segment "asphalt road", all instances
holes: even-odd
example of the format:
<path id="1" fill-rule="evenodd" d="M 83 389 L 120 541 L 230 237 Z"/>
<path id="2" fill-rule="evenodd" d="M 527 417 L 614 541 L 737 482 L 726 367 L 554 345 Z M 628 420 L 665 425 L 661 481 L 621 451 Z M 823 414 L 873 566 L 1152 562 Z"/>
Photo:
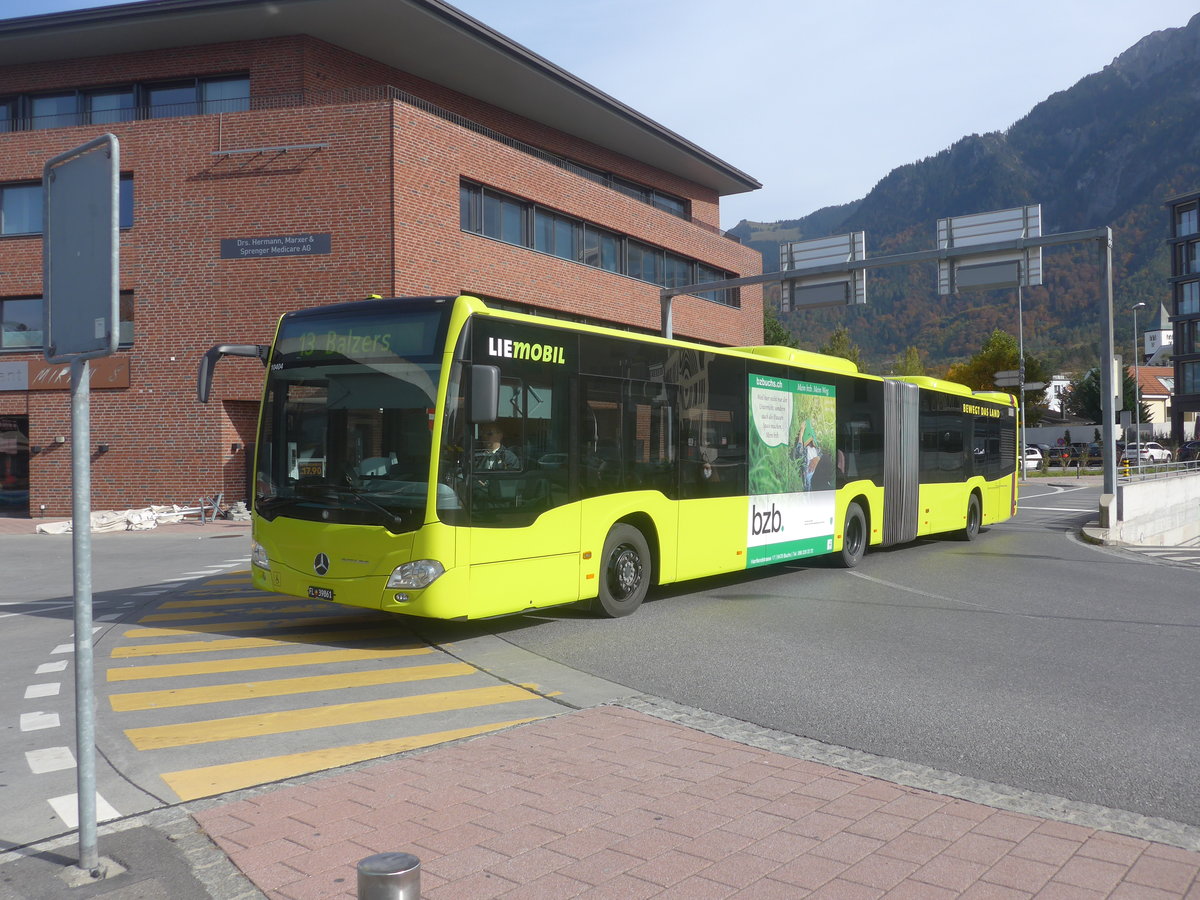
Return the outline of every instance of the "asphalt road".
<path id="1" fill-rule="evenodd" d="M 853 572 L 818 563 L 694 583 L 662 591 L 632 617 L 613 621 L 567 612 L 497 621 L 489 627 L 520 648 L 637 690 L 781 731 L 1013 787 L 1200 825 L 1200 667 L 1200 571 L 1081 543 L 1078 526 L 1095 515 L 1099 486 L 1058 482 L 1031 481 L 1023 490 L 1021 512 L 1012 522 L 988 528 L 974 544 L 939 538 L 868 555 Z"/>
<path id="2" fill-rule="evenodd" d="M 397 749 L 504 720 L 553 714 L 556 702 L 584 706 L 620 695 L 644 693 L 795 735 L 1005 786 L 1200 825 L 1200 753 L 1194 739 L 1199 703 L 1197 568 L 1080 543 L 1079 526 L 1095 514 L 1099 486 L 1067 478 L 1029 482 L 1016 520 L 987 529 L 974 544 L 939 538 L 868 555 L 854 572 L 818 562 L 690 583 L 661 591 L 630 619 L 608 620 L 569 610 L 465 625 L 385 617 L 373 642 L 427 648 L 426 655 L 254 674 L 262 656 L 358 646 L 347 632 L 368 612 L 326 607 L 274 612 L 227 571 L 246 569 L 247 528 L 94 536 L 94 583 L 101 754 L 97 774 L 103 800 L 123 816 L 176 801 L 182 773 L 253 767 L 265 782 L 279 777 L 279 754 L 328 756 L 395 739 Z M 0 671 L 11 686 L 0 740 L 0 850 L 70 828 L 73 742 L 70 537 L 4 535 L 0 545 Z M 218 741 L 145 750 L 130 741 L 137 729 L 215 729 L 246 713 L 295 724 L 271 736 L 213 735 Z M 110 683 L 100 677 L 105 669 L 166 663 L 173 670 L 210 657 L 231 663 L 228 674 L 179 672 L 158 682 Z M 507 697 L 496 708 L 434 712 L 433 700 L 525 684 L 541 685 L 542 698 Z M 352 726 L 315 728 L 299 720 L 345 704 L 373 711 L 382 703 L 389 708 Z M 408 667 L 454 676 L 404 685 L 375 675 Z M 125 657 L 130 650 L 176 651 L 208 641 L 200 655 Z M 108 708 L 117 692 L 146 702 L 140 711 Z M 271 639 L 273 649 L 226 644 L 252 634 Z M 297 645 L 293 634 L 318 627 L 335 630 Z M 307 693 L 305 675 L 321 675 L 321 693 Z M 244 682 L 254 689 L 240 700 L 226 695 Z M 396 703 L 415 704 L 413 716 L 395 711 Z M 281 695 L 286 685 L 301 685 L 303 692 Z M 187 695 L 216 691 L 183 704 Z"/>

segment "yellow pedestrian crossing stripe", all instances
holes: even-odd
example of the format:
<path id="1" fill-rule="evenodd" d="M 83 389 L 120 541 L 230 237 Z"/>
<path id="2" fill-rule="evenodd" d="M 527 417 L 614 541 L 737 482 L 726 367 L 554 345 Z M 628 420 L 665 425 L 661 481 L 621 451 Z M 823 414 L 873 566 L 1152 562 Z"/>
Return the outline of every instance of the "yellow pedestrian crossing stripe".
<path id="1" fill-rule="evenodd" d="M 394 668 L 232 684 L 119 694 L 111 695 L 109 699 L 113 710 L 117 712 L 166 708 L 333 690 L 401 683 L 474 674 L 477 670 L 468 664 L 456 662 L 403 668 Z"/>
<path id="2" fill-rule="evenodd" d="M 199 611 L 149 614 L 138 620 L 139 624 L 143 624 L 155 622 L 173 622 L 206 619 L 210 619 L 220 616 L 229 615 L 225 610 L 208 612 Z M 243 614 L 254 615 L 272 615 L 311 612 L 318 609 L 328 609 L 327 605 L 316 606 L 309 603 L 305 604 L 271 609 L 270 608 L 253 606 L 249 607 L 243 606 L 240 610 Z"/>
<path id="3" fill-rule="evenodd" d="M 270 711 L 126 728 L 123 733 L 137 751 L 171 751 L 156 758 L 215 763 L 158 774 L 164 785 L 185 801 L 409 751 L 521 724 L 556 713 L 537 686 L 504 683 L 412 636 L 403 619 L 256 591 L 245 576 L 211 579 L 159 604 L 121 635 L 130 643 L 113 648 L 106 676 L 113 688 L 108 701 L 115 714 L 139 714 L 138 723 L 162 721 L 171 710 L 203 707 L 216 713 L 229 710 L 219 704 L 243 703 L 231 709 Z M 308 734 L 295 742 L 306 747 L 346 740 L 346 729 L 357 727 L 380 740 L 323 747 L 262 758 L 244 758 L 258 750 L 287 748 L 288 734 Z M 359 690 L 354 696 L 383 698 L 314 705 L 316 698 L 346 698 L 329 692 Z M 504 720 L 489 708 L 523 701 L 527 704 L 510 710 L 526 717 Z M 306 708 L 282 709 L 271 698 L 308 697 Z M 424 690 L 425 682 L 459 689 L 399 696 L 393 694 Z M 271 742 L 238 743 L 245 738 L 284 736 Z M 118 684 L 144 689 L 115 689 Z"/>
<path id="4" fill-rule="evenodd" d="M 191 609 L 216 606 L 244 606 L 248 601 L 256 603 L 295 603 L 295 597 L 280 595 L 268 595 L 255 591 L 237 595 L 232 595 L 225 591 L 213 591 L 214 597 L 207 599 L 182 600 L 166 601 L 158 605 L 158 609 Z M 190 595 L 194 596 L 203 592 L 197 591 L 189 591 Z"/>
<path id="5" fill-rule="evenodd" d="M 489 687 L 363 702 L 330 705 L 311 708 L 240 716 L 189 723 L 128 729 L 124 732 L 138 750 L 145 750 L 184 746 L 355 724 L 367 722 L 534 699 L 537 695 L 514 685 L 502 684 Z"/>
<path id="6" fill-rule="evenodd" d="M 219 674 L 243 671 L 254 671 L 299 666 L 386 659 L 434 654 L 431 647 L 408 647 L 399 649 L 356 649 L 320 651 L 218 660 L 207 660 L 184 663 L 127 666 L 107 669 L 107 679 L 113 682 L 158 679 L 206 674 Z"/>
<path id="7" fill-rule="evenodd" d="M 165 628 L 161 627 L 131 629 L 125 633 L 124 637 L 132 639 L 176 636 L 190 634 L 228 633 L 232 632 L 311 627 L 328 627 L 343 624 L 361 624 L 364 620 L 362 616 L 343 616 L 330 616 L 282 619 L 212 622 L 198 624 L 188 627 Z"/>
<path id="8" fill-rule="evenodd" d="M 210 652 L 258 648 L 301 643 L 318 643 L 356 640 L 379 639 L 381 629 L 375 628 L 344 631 L 330 631 L 289 635 L 285 638 L 235 638 L 219 640 L 168 643 L 114 648 L 112 658 L 131 658 L 172 655 L 177 653 Z"/>
<path id="9" fill-rule="evenodd" d="M 536 721 L 536 717 L 497 722 L 426 734 L 286 755 L 165 773 L 162 777 L 182 802 L 373 759 Z"/>

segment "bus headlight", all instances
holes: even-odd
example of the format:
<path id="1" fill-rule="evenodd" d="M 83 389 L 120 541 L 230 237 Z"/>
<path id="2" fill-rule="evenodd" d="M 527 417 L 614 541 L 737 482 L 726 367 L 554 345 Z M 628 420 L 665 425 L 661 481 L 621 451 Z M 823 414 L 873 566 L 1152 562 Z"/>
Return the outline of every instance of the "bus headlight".
<path id="1" fill-rule="evenodd" d="M 443 574 L 445 570 L 441 563 L 435 560 L 417 560 L 402 565 L 396 568 L 388 579 L 387 588 L 421 589 L 426 587 Z"/>
<path id="2" fill-rule="evenodd" d="M 269 557 L 265 548 L 255 540 L 252 544 L 251 560 L 253 565 L 269 572 L 271 568 Z"/>

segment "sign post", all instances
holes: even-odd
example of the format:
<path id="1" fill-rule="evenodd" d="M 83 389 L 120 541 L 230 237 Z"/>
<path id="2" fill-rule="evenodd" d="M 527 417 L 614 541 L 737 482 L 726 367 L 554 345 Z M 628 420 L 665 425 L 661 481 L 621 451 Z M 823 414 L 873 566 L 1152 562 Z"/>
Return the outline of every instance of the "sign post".
<path id="1" fill-rule="evenodd" d="M 43 170 L 44 233 L 43 312 L 44 356 L 49 363 L 70 362 L 72 410 L 72 507 L 77 784 L 79 869 L 100 878 L 97 844 L 95 765 L 95 709 L 93 676 L 90 499 L 90 359 L 111 355 L 117 348 L 119 337 L 119 197 L 119 145 L 115 135 L 106 134 L 47 161 Z"/>

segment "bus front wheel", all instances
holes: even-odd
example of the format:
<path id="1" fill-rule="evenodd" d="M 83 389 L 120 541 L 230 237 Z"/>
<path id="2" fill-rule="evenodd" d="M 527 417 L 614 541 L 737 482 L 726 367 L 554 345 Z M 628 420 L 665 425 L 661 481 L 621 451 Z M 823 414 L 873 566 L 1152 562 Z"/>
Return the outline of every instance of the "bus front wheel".
<path id="1" fill-rule="evenodd" d="M 843 544 L 839 560 L 841 566 L 845 568 L 853 568 L 859 563 L 865 554 L 867 543 L 867 530 L 865 516 L 860 505 L 854 501 L 847 505 L 843 533 Z"/>
<path id="2" fill-rule="evenodd" d="M 982 510 L 978 495 L 973 494 L 969 497 L 965 526 L 960 533 L 960 537 L 966 541 L 973 541 L 979 536 L 982 520 Z"/>
<path id="3" fill-rule="evenodd" d="M 640 531 L 632 526 L 618 522 L 610 531 L 605 541 L 601 563 L 599 593 L 592 603 L 592 609 L 596 613 L 615 618 L 630 615 L 641 605 L 648 591 L 651 578 L 651 562 L 648 544 Z"/>

